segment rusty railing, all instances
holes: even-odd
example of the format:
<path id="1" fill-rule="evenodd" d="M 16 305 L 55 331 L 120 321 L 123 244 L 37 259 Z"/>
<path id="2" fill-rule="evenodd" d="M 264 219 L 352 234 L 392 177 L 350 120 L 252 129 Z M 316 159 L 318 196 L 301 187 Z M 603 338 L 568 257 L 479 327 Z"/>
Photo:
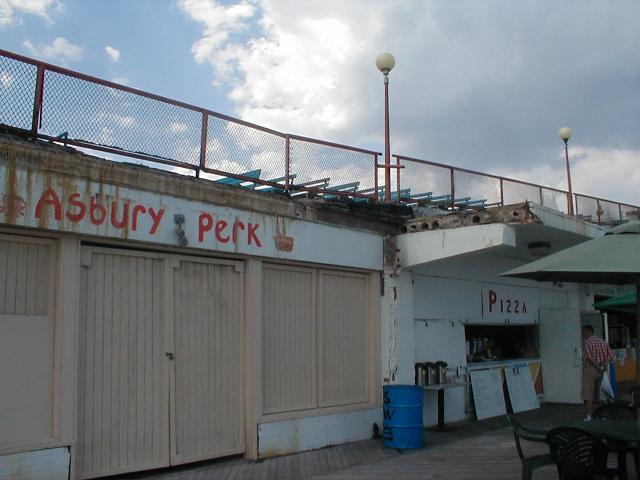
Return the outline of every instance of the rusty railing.
<path id="1" fill-rule="evenodd" d="M 235 183 L 260 190 L 283 190 L 294 196 L 312 193 L 324 194 L 326 198 L 349 197 L 379 202 L 383 186 L 378 183 L 378 152 L 277 131 L 196 106 L 83 74 L 6 51 L 0 49 L 0 125 L 7 130 L 38 138 L 164 165 L 180 173 L 189 173 L 215 180 L 236 179 Z M 397 166 L 403 168 L 396 168 L 393 201 L 436 205 L 450 209 L 484 207 L 533 201 L 567 214 L 568 194 L 565 190 L 394 154 Z M 575 193 L 575 213 L 595 223 L 615 223 L 638 217 L 640 207 Z"/>
<path id="2" fill-rule="evenodd" d="M 251 187 L 263 186 L 286 191 L 328 193 L 334 196 L 360 197 L 376 202 L 377 164 L 378 152 L 284 133 L 199 107 L 73 71 L 6 51 L 0 49 L 0 123 L 4 128 L 29 133 L 31 137 L 62 143 L 168 166 L 179 172 L 193 172 L 197 177 L 206 174 L 210 179 L 234 178 Z M 356 186 L 343 186 L 358 181 Z"/>

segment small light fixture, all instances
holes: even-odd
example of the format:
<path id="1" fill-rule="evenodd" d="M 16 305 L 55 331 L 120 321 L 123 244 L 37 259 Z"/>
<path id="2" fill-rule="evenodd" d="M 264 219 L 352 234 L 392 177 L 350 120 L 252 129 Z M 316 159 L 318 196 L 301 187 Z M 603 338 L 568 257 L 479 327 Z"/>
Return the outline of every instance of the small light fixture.
<path id="1" fill-rule="evenodd" d="M 546 241 L 540 241 L 536 242 L 528 242 L 528 250 L 531 256 L 538 257 L 547 256 L 550 252 L 551 246 L 550 242 Z"/>

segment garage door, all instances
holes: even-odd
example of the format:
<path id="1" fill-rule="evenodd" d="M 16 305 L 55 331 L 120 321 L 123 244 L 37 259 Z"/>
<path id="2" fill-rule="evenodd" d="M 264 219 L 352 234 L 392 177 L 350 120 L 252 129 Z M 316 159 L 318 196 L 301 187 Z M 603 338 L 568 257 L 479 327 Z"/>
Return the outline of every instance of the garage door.
<path id="1" fill-rule="evenodd" d="M 106 249 L 88 248 L 83 251 L 82 292 L 80 324 L 80 402 L 78 468 L 81 479 L 160 467 L 236 453 L 244 452 L 243 367 L 244 316 L 242 263 Z"/>
<path id="2" fill-rule="evenodd" d="M 0 235 L 0 449 L 47 443 L 57 436 L 54 419 L 55 399 L 54 371 L 56 366 L 53 303 L 55 279 L 55 244 L 49 241 L 19 236 Z"/>
<path id="3" fill-rule="evenodd" d="M 82 478 L 160 467 L 169 465 L 168 407 L 169 403 L 168 364 L 165 355 L 165 309 L 163 303 L 167 278 L 163 260 L 155 254 L 98 251 L 83 251 L 83 264 L 81 275 L 79 406 L 77 465 Z"/>
<path id="4" fill-rule="evenodd" d="M 194 461 L 244 452 L 244 398 L 243 377 L 244 297 L 242 264 L 187 259 L 180 262 L 174 277 L 175 361 L 175 379 L 174 446 L 172 453 L 172 464 Z"/>

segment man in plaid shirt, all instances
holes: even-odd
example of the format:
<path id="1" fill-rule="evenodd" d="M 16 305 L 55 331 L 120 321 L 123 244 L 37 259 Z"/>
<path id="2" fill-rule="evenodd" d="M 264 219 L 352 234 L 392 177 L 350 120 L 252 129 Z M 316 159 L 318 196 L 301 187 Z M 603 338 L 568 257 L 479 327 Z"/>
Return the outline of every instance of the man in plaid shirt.
<path id="1" fill-rule="evenodd" d="M 606 341 L 594 335 L 594 328 L 590 325 L 584 325 L 582 331 L 584 340 L 583 355 L 582 397 L 585 402 L 588 414 L 585 420 L 590 421 L 592 417 L 594 402 L 598 400 L 598 396 L 604 372 L 608 365 L 615 357 Z"/>

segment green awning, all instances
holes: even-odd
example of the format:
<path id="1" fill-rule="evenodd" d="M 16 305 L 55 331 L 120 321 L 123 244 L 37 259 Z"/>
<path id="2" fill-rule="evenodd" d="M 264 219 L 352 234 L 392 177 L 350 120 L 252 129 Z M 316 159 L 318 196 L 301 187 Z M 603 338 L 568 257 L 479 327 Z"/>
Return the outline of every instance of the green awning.
<path id="1" fill-rule="evenodd" d="M 607 309 L 618 310 L 632 313 L 635 312 L 636 293 L 634 292 L 629 293 L 609 298 L 605 300 L 598 302 L 594 304 L 595 307 L 601 309 Z"/>

